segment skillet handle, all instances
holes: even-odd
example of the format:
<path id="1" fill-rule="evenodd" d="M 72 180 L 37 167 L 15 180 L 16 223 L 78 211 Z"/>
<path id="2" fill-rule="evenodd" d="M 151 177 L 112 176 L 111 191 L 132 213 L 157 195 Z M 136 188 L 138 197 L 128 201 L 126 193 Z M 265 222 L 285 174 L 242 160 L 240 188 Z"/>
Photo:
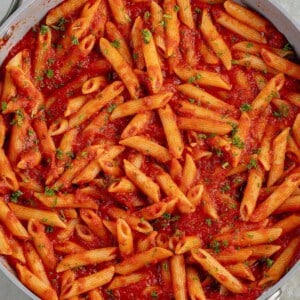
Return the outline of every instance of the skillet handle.
<path id="1" fill-rule="evenodd" d="M 2 19 L 0 19 L 0 27 L 8 17 L 21 5 L 22 5 L 22 0 L 12 0 L 11 3 L 11 4 L 8 9 L 6 13 Z M 25 1 L 26 3 L 26 0 Z"/>
<path id="2" fill-rule="evenodd" d="M 280 300 L 282 292 L 281 289 L 278 289 L 275 293 L 265 300 Z"/>

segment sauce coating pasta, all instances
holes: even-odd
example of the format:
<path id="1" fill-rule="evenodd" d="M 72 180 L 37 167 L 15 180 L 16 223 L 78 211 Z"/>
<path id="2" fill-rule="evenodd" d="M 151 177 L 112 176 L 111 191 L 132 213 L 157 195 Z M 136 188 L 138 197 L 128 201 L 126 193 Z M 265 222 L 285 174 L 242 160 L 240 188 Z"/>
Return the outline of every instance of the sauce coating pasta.
<path id="1" fill-rule="evenodd" d="M 267 19 L 231 1 L 177 0 L 84 0 L 64 0 L 27 33 L 25 37 L 13 48 L 0 70 L 1 113 L 0 118 L 0 254 L 5 256 L 24 284 L 42 299 L 96 299 L 115 300 L 255 299 L 268 287 L 280 279 L 300 258 L 299 184 L 300 180 L 299 98 L 300 94 L 299 74 L 300 66 L 289 58 L 295 54 L 284 37 Z"/>

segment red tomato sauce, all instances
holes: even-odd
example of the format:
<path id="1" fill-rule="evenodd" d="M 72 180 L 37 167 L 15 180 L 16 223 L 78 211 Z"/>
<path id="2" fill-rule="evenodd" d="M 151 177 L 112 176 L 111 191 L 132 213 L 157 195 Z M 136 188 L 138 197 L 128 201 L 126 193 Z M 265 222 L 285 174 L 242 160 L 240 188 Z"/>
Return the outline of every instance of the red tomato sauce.
<path id="1" fill-rule="evenodd" d="M 222 166 L 227 162 L 231 163 L 230 158 L 226 152 L 215 152 L 211 158 L 197 160 L 197 180 L 204 182 L 210 196 L 218 209 L 219 220 L 213 220 L 204 213 L 200 205 L 194 213 L 179 215 L 176 211 L 171 218 L 162 217 L 151 222 L 154 229 L 160 233 L 165 233 L 169 236 L 182 236 L 197 235 L 203 242 L 203 248 L 212 248 L 213 237 L 220 233 L 221 228 L 228 226 L 238 231 L 256 229 L 260 227 L 260 223 L 246 223 L 241 221 L 238 206 L 228 204 L 222 198 L 225 194 L 240 203 L 246 183 L 247 177 L 245 173 L 224 178 L 228 170 Z M 110 83 L 119 77 L 108 65 L 103 64 L 103 72 L 95 67 L 95 62 L 103 59 L 97 44 L 92 53 L 85 58 L 79 61 L 68 76 L 64 77 L 59 74 L 58 69 L 66 63 L 67 55 L 60 58 L 55 57 L 54 50 L 60 45 L 64 32 L 52 30 L 53 34 L 53 46 L 49 68 L 54 71 L 53 78 L 44 77 L 40 89 L 45 98 L 56 97 L 56 102 L 46 112 L 46 118 L 48 126 L 61 117 L 67 105 L 68 99 L 81 95 L 80 88 L 69 87 L 70 82 L 78 80 L 80 76 L 86 75 L 90 78 L 101 75 L 105 75 Z M 218 111 L 237 120 L 240 116 L 240 106 L 244 103 L 250 103 L 259 92 L 253 76 L 256 71 L 236 65 L 228 72 L 221 64 L 209 65 L 199 61 L 196 68 L 210 71 L 219 72 L 226 76 L 233 86 L 229 92 L 219 88 L 203 87 L 208 92 L 223 99 L 235 107 L 235 111 Z M 172 286 L 164 283 L 161 274 L 161 264 L 145 266 L 141 271 L 146 274 L 146 279 L 132 285 L 112 291 L 107 290 L 107 286 L 102 287 L 104 299 L 138 300 L 155 299 L 169 300 L 174 299 Z M 134 200 L 139 200 L 146 204 L 148 199 L 140 192 L 112 194 L 108 193 L 106 188 L 114 179 L 104 174 L 104 182 L 108 185 L 101 188 L 95 185 L 88 184 L 98 189 L 94 198 L 99 205 L 98 214 L 104 219 L 109 219 L 107 212 L 112 204 L 133 212 L 138 209 L 134 206 Z M 122 132 L 131 118 L 123 118 L 112 122 L 108 122 L 95 134 L 94 139 L 83 135 L 79 134 L 74 144 L 74 153 L 80 152 L 88 145 L 96 141 L 105 140 L 118 141 Z M 255 283 L 244 280 L 240 280 L 247 285 L 247 293 L 239 295 L 232 294 L 224 295 L 219 294 L 220 285 L 215 281 L 204 286 L 204 291 L 207 299 L 222 300 L 228 299 L 245 300 L 256 299 L 262 292 L 262 288 Z M 4 67 L 10 58 L 23 49 L 29 49 L 33 61 L 35 54 L 36 40 L 38 35 L 39 25 L 37 25 L 12 49 L 0 72 L 2 79 L 5 71 Z M 179 100 L 188 100 L 187 96 L 179 94 L 174 87 L 183 82 L 175 75 L 168 72 L 167 64 L 164 64 L 164 90 L 171 91 L 175 93 L 170 103 L 175 108 Z M 74 232 L 70 240 L 88 249 L 92 249 L 110 246 L 118 246 L 116 238 L 111 235 L 105 240 L 96 237 L 90 242 L 84 242 Z M 164 146 L 167 145 L 162 125 L 156 114 L 143 134 Z M 277 132 L 286 127 L 291 127 L 296 116 L 299 111 L 298 107 L 291 105 L 288 115 L 277 119 L 271 114 L 267 122 L 272 124 Z M 202 9 L 208 8 L 212 15 L 217 15 L 219 11 L 225 9 L 220 5 L 211 5 L 195 0 L 192 4 L 193 17 L 198 26 Z M 133 21 L 137 16 L 144 16 L 149 10 L 150 1 L 135 3 L 125 1 L 130 17 Z M 282 48 L 287 42 L 283 35 L 270 24 L 266 35 L 268 46 Z M 259 122 L 255 122 L 247 141 L 247 147 L 243 152 L 242 161 L 246 162 L 248 158 L 259 146 L 254 136 Z M 96 272 L 111 264 L 118 263 L 119 258 L 112 262 L 75 268 L 76 279 Z M 37 168 L 26 171 L 29 177 L 44 185 L 49 169 L 49 164 L 45 163 Z M 42 209 L 47 208 L 34 198 L 33 191 L 21 189 L 23 194 L 18 200 L 19 204 Z M 141 168 L 149 177 L 155 178 L 157 171 L 151 163 L 155 163 L 169 171 L 169 164 L 163 164 L 147 156 Z M 229 46 L 244 40 L 241 36 L 231 32 L 220 25 L 215 25 Z M 286 76 L 286 82 L 280 94 L 283 98 L 288 91 L 300 92 L 299 82 Z M 197 50 L 204 40 L 199 31 L 190 33 L 183 24 L 180 30 L 185 31 L 193 41 Z M 241 69 L 245 72 L 250 85 L 248 89 L 244 90 L 238 87 L 236 76 Z M 261 273 L 267 270 L 266 263 L 262 260 L 252 265 L 251 269 L 256 278 L 261 278 Z M 55 289 L 60 292 L 61 273 L 47 271 L 49 279 Z M 293 237 L 300 234 L 298 230 L 285 235 L 273 243 L 284 248 Z M 213 136 L 207 135 L 203 140 L 203 149 L 211 150 L 214 144 Z M 54 245 L 58 243 L 57 236 L 61 229 L 55 228 L 47 235 Z M 216 252 L 232 247 L 229 242 L 212 249 Z M 145 287 L 156 286 L 156 293 L 143 294 Z M 126 150 L 120 158 L 127 158 L 134 154 L 134 150 Z M 272 224 L 286 215 L 280 215 L 269 218 Z M 300 249 L 299 248 L 290 266 L 300 259 Z M 8 191 L 0 186 L 0 192 L 7 195 L 5 200 L 9 201 Z M 78 127 L 80 133 L 91 120 L 88 120 Z M 79 15 L 75 14 L 67 19 L 66 26 Z M 147 85 L 144 81 L 142 95 L 147 95 Z M 53 138 L 57 148 L 62 136 Z M 293 159 L 286 159 L 286 169 L 292 163 Z M 204 274 L 199 267 L 199 273 L 201 280 L 205 280 Z M 63 254 L 56 252 L 58 262 L 63 258 Z M 78 186 L 72 186 L 67 192 L 75 192 Z M 259 201 L 266 199 L 268 195 L 262 194 Z M 264 74 L 267 79 L 273 78 L 271 74 Z M 145 19 L 145 24 L 151 26 L 150 20 Z M 15 264 L 15 259 L 10 259 L 11 266 Z M 88 97 L 93 98 L 98 93 L 93 93 Z M 69 51 L 76 51 L 75 44 Z M 6 120 L 9 125 L 10 119 L 7 115 Z M 128 45 L 132 43 L 127 37 Z M 40 24 L 44 24 L 46 20 L 42 20 Z M 143 235 L 135 232 L 136 236 Z M 276 259 L 277 254 L 271 258 Z M 184 61 L 180 62 L 185 65 Z"/>

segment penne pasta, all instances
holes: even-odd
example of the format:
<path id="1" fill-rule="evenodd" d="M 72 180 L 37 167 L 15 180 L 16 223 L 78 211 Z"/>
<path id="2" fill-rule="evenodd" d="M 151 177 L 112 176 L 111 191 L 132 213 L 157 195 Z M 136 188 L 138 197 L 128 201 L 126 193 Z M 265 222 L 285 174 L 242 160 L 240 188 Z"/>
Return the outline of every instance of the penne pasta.
<path id="1" fill-rule="evenodd" d="M 227 70 L 230 70 L 232 66 L 231 65 L 232 57 L 231 52 L 227 45 L 220 34 L 218 32 L 215 26 L 212 21 L 208 11 L 205 8 L 202 13 L 202 21 L 200 27 L 202 33 L 206 41 L 215 53 L 217 57 L 221 60 Z"/>
<path id="2" fill-rule="evenodd" d="M 209 254 L 209 253 L 202 249 L 198 248 L 199 249 L 195 248 L 197 249 L 192 250 L 192 256 L 196 261 L 198 263 L 212 276 L 219 282 L 229 290 L 232 292 L 237 293 L 245 293 L 246 289 L 244 285 L 228 271 Z"/>

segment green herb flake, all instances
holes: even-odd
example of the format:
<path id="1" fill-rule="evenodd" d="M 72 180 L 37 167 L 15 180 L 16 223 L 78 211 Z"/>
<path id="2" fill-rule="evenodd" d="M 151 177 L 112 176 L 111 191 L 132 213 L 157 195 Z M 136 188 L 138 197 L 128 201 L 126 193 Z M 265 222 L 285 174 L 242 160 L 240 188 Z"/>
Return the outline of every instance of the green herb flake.
<path id="1" fill-rule="evenodd" d="M 230 191 L 230 186 L 228 182 L 227 182 L 223 184 L 220 189 L 221 193 L 225 193 L 229 191 Z"/>
<path id="2" fill-rule="evenodd" d="M 284 104 L 282 104 L 279 109 L 279 110 L 274 111 L 273 114 L 274 117 L 280 119 L 288 116 L 289 114 L 289 109 L 288 105 Z"/>
<path id="3" fill-rule="evenodd" d="M 3 101 L 2 103 L 1 101 L 1 107 L 2 111 L 5 111 L 7 108 L 7 103 Z"/>
<path id="4" fill-rule="evenodd" d="M 144 18 L 147 19 L 149 19 L 151 15 L 152 14 L 148 11 L 147 10 L 144 14 Z"/>
<path id="5" fill-rule="evenodd" d="M 224 162 L 222 165 L 223 170 L 224 169 L 226 169 L 230 166 L 229 162 Z"/>
<path id="6" fill-rule="evenodd" d="M 48 233 L 52 233 L 54 230 L 53 226 L 47 225 L 45 228 L 45 232 Z"/>
<path id="7" fill-rule="evenodd" d="M 147 29 L 143 29 L 142 32 L 142 37 L 145 44 L 149 44 L 151 40 L 152 35 L 150 31 Z"/>
<path id="8" fill-rule="evenodd" d="M 269 268 L 273 265 L 274 261 L 272 259 L 268 258 L 266 259 L 266 263 Z"/>
<path id="9" fill-rule="evenodd" d="M 288 42 L 287 44 L 285 44 L 283 48 L 281 49 L 285 51 L 289 51 L 293 50 L 293 48 Z"/>
<path id="10" fill-rule="evenodd" d="M 10 124 L 13 125 L 21 126 L 23 123 L 24 118 L 25 118 L 22 111 L 20 110 L 22 109 L 17 109 L 19 110 L 16 110 L 15 114 L 15 118 L 12 120 Z"/>
<path id="11" fill-rule="evenodd" d="M 235 135 L 232 139 L 232 144 L 239 149 L 244 149 L 244 143 L 239 136 Z"/>
<path id="12" fill-rule="evenodd" d="M 45 25 L 41 25 L 41 27 L 40 31 L 41 35 L 42 35 L 46 34 L 49 30 L 49 27 Z"/>
<path id="13" fill-rule="evenodd" d="M 79 45 L 79 41 L 77 37 L 75 36 L 73 36 L 71 37 L 72 45 Z"/>
<path id="14" fill-rule="evenodd" d="M 195 7 L 195 12 L 199 14 L 200 12 L 201 14 L 201 9 L 197 7 L 196 9 Z"/>
<path id="15" fill-rule="evenodd" d="M 19 190 L 18 190 L 14 192 L 13 192 L 10 197 L 11 202 L 17 203 L 18 202 L 18 198 L 22 195 L 24 194 Z"/>
<path id="16" fill-rule="evenodd" d="M 257 168 L 257 160 L 256 160 L 253 158 L 252 157 L 247 165 L 247 169 L 249 170 L 255 168 Z"/>
<path id="17" fill-rule="evenodd" d="M 50 79 L 54 77 L 54 71 L 51 69 L 49 69 L 45 71 L 45 73 L 48 79 Z"/>
<path id="18" fill-rule="evenodd" d="M 64 154 L 62 150 L 58 149 L 56 149 L 56 158 L 60 160 L 63 159 Z"/>
<path id="19" fill-rule="evenodd" d="M 119 49 L 120 47 L 120 41 L 116 39 L 114 41 L 110 43 L 114 48 Z"/>
<path id="20" fill-rule="evenodd" d="M 28 133 L 29 136 L 33 136 L 34 135 L 34 131 L 32 129 L 28 129 L 27 133 Z"/>
<path id="21" fill-rule="evenodd" d="M 158 298 L 158 293 L 156 291 L 152 291 L 150 295 L 151 295 L 151 297 L 155 299 Z"/>
<path id="22" fill-rule="evenodd" d="M 198 139 L 207 139 L 207 135 L 202 133 L 200 133 L 197 135 Z"/>
<path id="23" fill-rule="evenodd" d="M 247 103 L 243 103 L 240 107 L 240 110 L 243 112 L 247 112 L 251 111 L 252 107 L 251 104 Z"/>
<path id="24" fill-rule="evenodd" d="M 174 12 L 178 12 L 180 9 L 178 5 L 175 5 L 174 8 Z"/>
<path id="25" fill-rule="evenodd" d="M 220 242 L 216 241 L 212 241 L 214 242 L 210 243 L 210 247 L 215 253 L 219 253 L 220 251 L 220 246 L 221 246 Z"/>
<path id="26" fill-rule="evenodd" d="M 48 187 L 46 185 L 44 193 L 46 196 L 54 196 L 56 194 L 56 190 Z"/>
<path id="27" fill-rule="evenodd" d="M 67 20 L 66 19 L 62 17 L 62 19 L 61 17 L 57 23 L 55 23 L 57 24 L 52 26 L 52 27 L 54 30 L 61 31 L 65 31 L 65 25 L 67 22 Z"/>
<path id="28" fill-rule="evenodd" d="M 248 42 L 246 46 L 246 48 L 252 48 L 254 46 L 253 43 L 249 42 Z"/>
<path id="29" fill-rule="evenodd" d="M 117 106 L 117 104 L 112 104 L 108 106 L 107 111 L 108 113 L 112 113 L 115 109 Z"/>
<path id="30" fill-rule="evenodd" d="M 208 219 L 205 219 L 205 223 L 209 226 L 212 226 L 212 220 L 210 218 L 206 218 Z"/>

